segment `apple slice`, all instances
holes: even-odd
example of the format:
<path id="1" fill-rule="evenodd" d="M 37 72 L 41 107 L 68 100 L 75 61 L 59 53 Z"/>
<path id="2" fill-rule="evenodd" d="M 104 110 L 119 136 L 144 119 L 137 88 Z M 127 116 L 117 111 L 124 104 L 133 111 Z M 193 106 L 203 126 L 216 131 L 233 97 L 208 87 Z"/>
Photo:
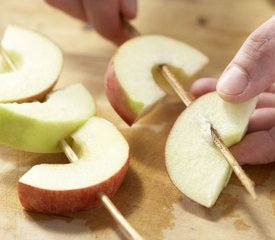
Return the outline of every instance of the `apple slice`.
<path id="1" fill-rule="evenodd" d="M 0 104 L 0 143 L 6 144 L 25 151 L 45 153 L 56 152 L 61 152 L 59 145 L 59 141 L 64 138 L 67 137 L 89 119 L 93 115 L 95 114 L 95 104 L 88 90 L 80 84 L 76 84 L 59 91 L 54 92 L 48 96 L 47 101 L 42 103 L 38 102 L 16 104 L 18 103 L 4 103 Z"/>
<path id="2" fill-rule="evenodd" d="M 58 78 L 62 68 L 63 62 L 63 58 L 61 50 L 50 40 L 46 37 L 33 31 L 14 26 L 9 26 L 6 30 L 1 44 L 13 62 L 16 67 L 17 71 L 12 71 L 3 58 L 3 56 L 0 56 L 0 80 L 1 84 L 0 93 L 0 102 L 23 102 L 35 100 L 41 100 L 54 86 Z"/>
<path id="3" fill-rule="evenodd" d="M 160 100 L 166 95 L 166 92 L 170 92 L 166 82 L 158 71 L 158 66 L 165 64 L 169 65 L 173 72 L 182 83 L 187 90 L 191 84 L 191 79 L 195 77 L 204 67 L 208 61 L 207 57 L 195 49 L 186 44 L 167 37 L 154 35 L 152 36 L 142 36 L 131 39 L 122 45 L 114 56 L 110 63 L 105 76 L 105 86 L 106 94 L 110 102 L 119 115 L 130 125 L 149 110 Z"/>
<path id="4" fill-rule="evenodd" d="M 47 213 L 60 214 L 86 210 L 98 207 L 100 203 L 97 198 L 97 194 L 102 191 L 111 197 L 116 193 L 124 178 L 128 168 L 129 148 L 127 142 L 119 131 L 110 123 L 103 119 L 97 117 L 93 117 L 71 136 L 73 142 L 72 147 L 79 159 L 77 162 L 66 164 L 42 164 L 34 166 L 24 175 L 19 179 L 18 186 L 19 197 L 22 204 L 26 210 Z"/>
<path id="5" fill-rule="evenodd" d="M 240 104 L 233 104 L 223 101 L 215 92 L 204 95 L 192 103 L 177 119 L 171 131 L 167 140 L 165 154 L 167 170 L 172 181 L 180 191 L 193 200 L 207 207 L 213 206 L 222 190 L 226 185 L 230 177 L 231 169 L 227 162 L 224 158 L 219 149 L 217 149 L 212 140 L 210 127 L 212 126 L 216 129 L 224 143 L 229 147 L 239 142 L 245 134 L 250 116 L 255 108 L 257 100 L 256 98 Z"/>

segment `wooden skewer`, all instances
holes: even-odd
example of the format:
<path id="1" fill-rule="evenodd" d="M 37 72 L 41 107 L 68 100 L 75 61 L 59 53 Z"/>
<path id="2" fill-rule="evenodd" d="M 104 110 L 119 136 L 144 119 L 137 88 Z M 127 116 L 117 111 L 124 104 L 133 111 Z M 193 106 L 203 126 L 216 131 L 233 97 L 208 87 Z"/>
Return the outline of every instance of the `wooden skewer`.
<path id="1" fill-rule="evenodd" d="M 97 195 L 98 198 L 122 229 L 125 234 L 129 240 L 141 240 L 143 239 L 136 231 L 127 221 L 111 201 L 107 195 L 104 192 L 100 191 Z M 74 162 L 78 161 L 78 157 L 77 156 L 69 145 L 65 140 L 61 140 L 60 142 L 60 146 L 70 162 Z M 17 69 L 14 63 L 7 53 L 4 48 L 0 45 L 0 53 L 2 56 L 4 60 L 13 71 L 17 71 Z"/>
<path id="2" fill-rule="evenodd" d="M 180 98 L 187 108 L 190 104 L 191 104 L 193 100 L 192 99 L 186 90 L 181 86 L 176 78 L 173 73 L 172 73 L 167 65 L 161 65 L 160 68 L 162 74 Z"/>
<path id="3" fill-rule="evenodd" d="M 113 218 L 121 227 L 124 232 L 128 238 L 128 239 L 139 240 L 143 240 L 143 239 L 129 223 L 123 216 L 119 211 L 105 193 L 103 192 L 102 191 L 98 193 L 98 197 L 101 201 L 102 203 L 109 212 L 113 217 Z"/>
<path id="4" fill-rule="evenodd" d="M 254 187 L 254 183 L 247 175 L 241 167 L 230 151 L 224 143 L 220 137 L 217 131 L 211 125 L 211 136 L 213 141 L 216 146 L 221 152 L 225 158 L 228 163 L 231 167 L 238 178 L 242 184 L 246 189 L 249 193 L 253 199 L 256 199 L 256 195 Z M 192 99 L 185 89 L 179 83 L 179 82 L 171 71 L 167 65 L 162 65 L 161 64 L 160 69 L 163 75 L 168 82 L 178 95 L 182 101 L 186 106 L 187 107 L 192 103 Z"/>
<path id="5" fill-rule="evenodd" d="M 112 216 L 113 218 L 119 225 L 127 237 L 128 239 L 135 240 L 141 240 L 143 239 L 137 232 L 128 222 L 119 211 L 115 206 L 107 195 L 102 191 L 100 191 L 97 195 L 97 197 Z M 60 146 L 63 151 L 69 160 L 70 162 L 74 162 L 78 161 L 78 157 L 77 156 L 66 141 L 65 140 L 61 140 L 60 142 Z"/>
<path id="6" fill-rule="evenodd" d="M 238 163 L 230 151 L 224 143 L 220 137 L 215 129 L 211 125 L 211 134 L 213 141 L 215 144 L 220 150 L 231 167 L 236 175 L 249 193 L 252 197 L 254 199 L 256 199 L 256 195 L 254 187 L 254 183 L 247 175 Z"/>
<path id="7" fill-rule="evenodd" d="M 4 48 L 0 45 L 0 54 L 2 55 L 3 59 L 11 69 L 12 71 L 17 72 L 17 69 L 13 61 L 9 56 Z"/>

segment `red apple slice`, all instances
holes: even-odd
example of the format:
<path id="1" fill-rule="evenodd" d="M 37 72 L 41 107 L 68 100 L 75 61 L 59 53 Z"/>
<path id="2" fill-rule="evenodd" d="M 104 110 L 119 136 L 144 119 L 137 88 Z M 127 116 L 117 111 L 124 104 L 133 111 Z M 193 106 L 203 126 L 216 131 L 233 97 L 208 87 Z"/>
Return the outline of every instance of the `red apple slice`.
<path id="1" fill-rule="evenodd" d="M 0 142 L 7 145 L 26 151 L 44 153 L 48 153 L 61 152 L 59 145 L 60 140 L 67 137 L 83 124 L 92 116 L 95 114 L 95 104 L 88 90 L 82 84 L 75 84 L 61 90 L 56 91 L 48 95 L 48 97 L 45 102 L 19 103 L 0 103 Z"/>
<path id="2" fill-rule="evenodd" d="M 243 103 L 235 104 L 224 102 L 215 92 L 204 95 L 193 102 L 177 119 L 167 139 L 165 154 L 167 170 L 172 181 L 181 192 L 190 198 L 204 206 L 209 207 L 214 205 L 220 193 L 227 184 L 232 171 L 231 168 L 220 151 L 214 144 L 212 140 L 210 127 L 213 126 L 217 131 L 225 144 L 229 147 L 239 142 L 245 134 L 250 117 L 256 106 L 257 99 L 255 98 Z"/>
<path id="3" fill-rule="evenodd" d="M 141 36 L 130 40 L 123 44 L 118 50 L 111 61 L 107 70 L 105 78 L 105 88 L 108 99 L 114 108 L 124 121 L 131 125 L 140 117 L 148 111 L 169 92 L 166 82 L 157 70 L 159 65 L 165 64 L 169 65 L 173 72 L 182 83 L 187 90 L 190 87 L 192 80 L 204 67 L 208 61 L 207 57 L 197 50 L 182 42 L 163 36 Z"/>
<path id="4" fill-rule="evenodd" d="M 111 124 L 105 120 L 97 117 L 92 117 L 89 121 L 82 126 L 77 132 L 72 135 L 73 142 L 72 147 L 79 159 L 77 162 L 65 164 L 43 164 L 34 166 L 24 175 L 20 179 L 18 183 L 18 189 L 20 201 L 26 210 L 47 213 L 60 214 L 91 209 L 96 207 L 100 204 L 96 196 L 99 191 L 104 191 L 110 198 L 116 193 L 124 178 L 128 168 L 129 148 L 127 142 L 118 130 Z"/>
<path id="5" fill-rule="evenodd" d="M 23 102 L 43 99 L 46 94 L 53 88 L 58 78 L 62 68 L 63 62 L 63 58 L 61 50 L 50 40 L 46 37 L 36 32 L 15 26 L 9 26 L 5 32 L 1 44 L 5 51 L 12 60 L 17 70 L 13 71 L 7 64 L 2 55 L 0 55 L 0 80 L 1 84 L 0 91 L 0 102 Z"/>

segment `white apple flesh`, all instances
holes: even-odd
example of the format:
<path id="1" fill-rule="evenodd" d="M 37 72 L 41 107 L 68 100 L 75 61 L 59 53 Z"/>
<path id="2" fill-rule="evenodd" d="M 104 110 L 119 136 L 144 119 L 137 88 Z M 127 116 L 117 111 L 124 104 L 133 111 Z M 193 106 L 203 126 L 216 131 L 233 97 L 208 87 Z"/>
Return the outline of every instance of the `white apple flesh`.
<path id="1" fill-rule="evenodd" d="M 1 44 L 15 65 L 17 70 L 13 71 L 7 64 L 2 56 L 0 54 L 0 80 L 1 84 L 0 93 L 0 102 L 23 102 L 35 100 L 41 100 L 54 86 L 60 74 L 63 64 L 63 58 L 61 50 L 50 40 L 46 37 L 34 31 L 15 26 L 9 26 L 6 30 L 3 38 Z"/>
<path id="2" fill-rule="evenodd" d="M 67 137 L 73 132 L 86 122 L 89 118 L 95 114 L 95 104 L 88 90 L 80 84 L 76 84 L 64 89 L 56 91 L 50 94 L 45 102 L 19 103 L 4 103 L 0 104 L 0 143 L 4 144 L 23 150 L 32 152 L 47 153 L 61 152 L 62 151 L 59 146 L 59 141 Z"/>
<path id="3" fill-rule="evenodd" d="M 229 165 L 218 148 L 214 144 L 211 137 L 210 125 L 212 125 L 217 131 L 221 138 L 228 147 L 239 142 L 245 134 L 250 117 L 255 108 L 257 100 L 255 98 L 246 102 L 238 104 L 232 104 L 224 101 L 214 92 L 205 95 L 194 101 L 177 119 L 171 131 L 167 140 L 165 154 L 167 170 L 172 181 L 181 192 L 193 200 L 209 208 L 214 205 L 220 193 L 227 184 L 232 171 Z"/>
<path id="4" fill-rule="evenodd" d="M 167 37 L 154 35 L 152 36 L 142 36 L 131 39 L 122 45 L 117 51 L 110 63 L 105 76 L 105 89 L 107 97 L 114 108 L 124 121 L 131 125 L 149 110 L 166 95 L 165 88 L 165 82 L 157 72 L 157 67 L 163 64 L 167 64 L 174 70 L 174 74 L 179 78 L 186 89 L 191 85 L 191 81 L 204 67 L 208 61 L 207 57 L 197 50 L 184 43 Z"/>
<path id="5" fill-rule="evenodd" d="M 116 193 L 124 178 L 128 168 L 129 148 L 127 142 L 118 130 L 110 123 L 98 117 L 93 117 L 71 136 L 73 142 L 72 147 L 74 151 L 78 156 L 79 160 L 73 163 L 63 164 L 43 164 L 34 166 L 24 175 L 20 179 L 18 183 L 18 189 L 20 201 L 26 210 L 44 213 L 62 214 L 64 213 L 82 211 L 98 207 L 100 203 L 96 195 L 101 191 L 111 197 Z"/>

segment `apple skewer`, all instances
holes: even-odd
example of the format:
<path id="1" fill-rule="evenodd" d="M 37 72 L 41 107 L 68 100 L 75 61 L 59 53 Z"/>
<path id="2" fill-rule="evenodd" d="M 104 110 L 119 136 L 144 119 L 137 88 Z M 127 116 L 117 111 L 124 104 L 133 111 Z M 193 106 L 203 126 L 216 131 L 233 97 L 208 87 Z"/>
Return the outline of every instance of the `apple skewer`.
<path id="1" fill-rule="evenodd" d="M 220 137 L 217 131 L 211 125 L 211 135 L 213 142 L 223 155 L 226 160 L 231 167 L 238 178 L 242 184 L 246 189 L 249 193 L 253 199 L 256 199 L 256 195 L 254 187 L 254 182 L 250 179 L 229 150 Z M 179 82 L 171 71 L 167 65 L 161 65 L 160 70 L 162 74 L 180 98 L 187 108 L 192 103 L 192 99 L 191 97 L 187 92 L 179 83 Z"/>
<path id="2" fill-rule="evenodd" d="M 220 137 L 216 129 L 214 129 L 212 125 L 210 129 L 211 131 L 211 135 L 213 142 L 223 155 L 226 160 L 231 167 L 238 178 L 242 184 L 246 189 L 253 199 L 256 199 L 256 195 L 254 186 L 255 184 L 254 183 L 248 176 L 239 164 L 232 154 L 228 148 L 224 143 Z M 181 100 L 185 105 L 187 108 L 192 102 L 192 98 L 179 82 L 177 78 L 175 76 L 170 70 L 168 66 L 169 65 L 164 64 L 160 66 L 160 71 L 161 73 L 165 78 L 169 84 L 177 94 Z M 129 23 L 127 21 L 127 24 L 128 28 L 132 31 L 134 36 L 136 36 L 140 35 L 139 31 L 133 26 Z"/>
<path id="3" fill-rule="evenodd" d="M 102 191 L 101 191 L 97 193 L 97 197 L 119 225 L 127 237 L 128 239 L 135 240 L 141 240 L 143 239 L 137 232 L 128 222 L 119 211 L 115 206 L 107 195 Z M 78 157 L 77 156 L 69 145 L 65 140 L 61 140 L 60 142 L 60 146 L 63 151 L 69 160 L 70 162 L 74 162 L 78 161 Z"/>
<path id="4" fill-rule="evenodd" d="M 135 240 L 141 240 L 143 239 L 136 231 L 127 221 L 115 206 L 109 198 L 104 192 L 100 191 L 97 195 L 97 197 L 119 225 L 127 237 L 128 239 Z M 69 160 L 70 162 L 74 162 L 78 161 L 78 157 L 77 156 L 69 145 L 65 140 L 61 140 L 60 142 L 60 146 L 63 151 Z M 3 59 L 10 68 L 13 71 L 17 71 L 17 69 L 13 61 L 3 47 L 0 44 L 0 55 L 2 55 Z"/>
<path id="5" fill-rule="evenodd" d="M 254 200 L 256 197 L 256 195 L 254 187 L 254 183 L 247 175 L 238 163 L 230 151 L 224 143 L 218 134 L 218 132 L 211 125 L 211 136 L 213 141 L 216 146 L 221 152 L 227 161 L 242 184 L 246 189 L 252 197 Z M 192 99 L 185 89 L 181 86 L 176 78 L 170 70 L 168 66 L 163 64 L 160 68 L 163 75 L 168 82 L 178 95 L 182 101 L 186 106 L 187 107 L 192 103 Z"/>
<path id="6" fill-rule="evenodd" d="M 256 199 L 256 195 L 254 186 L 255 184 L 254 183 L 248 176 L 239 164 L 232 154 L 228 148 L 224 143 L 220 137 L 217 131 L 211 125 L 210 131 L 211 129 L 211 137 L 213 142 L 223 155 L 226 160 L 231 167 L 238 178 L 242 184 L 246 189 L 253 199 Z M 169 65 L 164 64 L 159 67 L 161 73 L 165 78 L 169 84 L 177 94 L 185 105 L 187 108 L 192 102 L 192 98 L 179 82 L 178 80 L 170 70 L 168 66 Z M 133 26 L 129 23 L 127 22 L 126 26 L 128 26 L 134 34 L 134 36 L 136 36 L 140 35 L 139 31 Z"/>

